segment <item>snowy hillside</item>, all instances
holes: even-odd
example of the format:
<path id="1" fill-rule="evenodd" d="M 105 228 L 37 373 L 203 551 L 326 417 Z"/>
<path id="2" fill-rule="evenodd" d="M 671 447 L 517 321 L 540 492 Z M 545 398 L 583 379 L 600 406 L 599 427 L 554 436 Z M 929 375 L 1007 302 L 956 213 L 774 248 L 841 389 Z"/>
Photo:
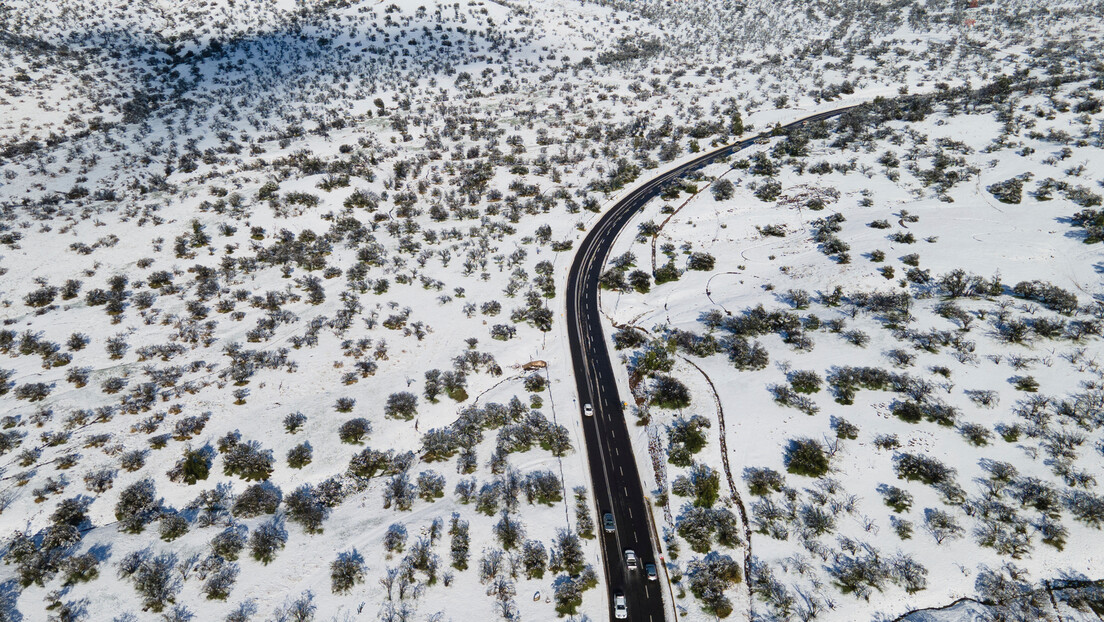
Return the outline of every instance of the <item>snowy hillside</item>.
<path id="1" fill-rule="evenodd" d="M 1100 3 L 769 2 L 509 0 L 209 0 L 197 3 L 11 0 L 0 12 L 0 620 L 335 620 L 599 619 L 608 616 L 608 594 L 563 315 L 566 274 L 579 241 L 624 190 L 697 153 L 817 111 L 879 99 L 877 105 L 752 148 L 669 189 L 623 234 L 602 299 L 627 366 L 623 398 L 633 392 L 645 418 L 634 447 L 665 538 L 671 617 L 871 619 L 975 597 L 1047 596 L 1066 612 L 1100 597 L 1085 587 L 1037 591 L 1067 579 L 1101 580 L 1099 388 L 1101 112 Z M 787 473 L 790 442 L 808 438 L 830 454 L 827 473 Z M 938 459 L 944 476 L 927 484 L 897 477 L 906 454 Z M 1025 570 L 993 588 L 1004 561 Z M 717 562 L 742 569 L 721 579 Z"/>
<path id="2" fill-rule="evenodd" d="M 706 552 L 712 546 L 715 517 L 699 511 L 710 479 L 722 513 L 744 509 L 752 526 L 749 592 L 756 615 L 780 619 L 796 615 L 845 620 L 939 606 L 976 593 L 995 600 L 1067 581 L 1097 580 L 1104 553 L 1099 545 L 1104 505 L 1096 484 L 1104 468 L 1099 334 L 1104 294 L 1099 277 L 1100 125 L 1086 112 L 1099 109 L 1102 83 L 1096 81 L 1002 94 L 962 93 L 907 100 L 909 121 L 896 121 L 904 107 L 893 101 L 776 139 L 675 188 L 647 209 L 614 251 L 603 302 L 637 397 L 641 442 L 669 455 L 654 484 L 669 509 L 668 550 Z M 1085 608 L 1100 592 L 1071 588 L 1039 593 L 1020 615 L 1028 619 Z M 634 288 L 632 266 L 650 268 L 674 282 Z M 719 437 L 724 437 L 728 462 L 721 461 Z"/>

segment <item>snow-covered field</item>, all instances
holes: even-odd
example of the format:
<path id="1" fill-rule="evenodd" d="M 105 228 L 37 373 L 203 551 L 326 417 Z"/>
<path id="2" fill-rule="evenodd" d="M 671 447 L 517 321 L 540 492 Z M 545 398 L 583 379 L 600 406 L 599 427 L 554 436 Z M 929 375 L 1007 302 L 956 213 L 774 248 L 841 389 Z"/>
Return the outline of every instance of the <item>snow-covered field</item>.
<path id="1" fill-rule="evenodd" d="M 1096 483 L 1102 472 L 1100 338 L 1079 332 L 1100 322 L 1100 251 L 1069 218 L 1099 200 L 1099 126 L 1061 103 L 1100 97 L 1095 87 L 1082 83 L 1047 94 L 1013 96 L 1007 126 L 985 108 L 971 114 L 950 114 L 937 108 L 922 121 L 872 124 L 871 134 L 846 149 L 832 144 L 836 134 L 809 141 L 786 165 L 771 158 L 809 139 L 798 134 L 736 155 L 745 161 L 709 166 L 695 193 L 654 201 L 612 254 L 632 253 L 646 269 L 655 244 L 659 262 L 687 268 L 699 252 L 715 258 L 715 265 L 648 291 L 606 291 L 602 301 L 614 331 L 628 324 L 648 333 L 639 355 L 664 350 L 692 396 L 688 408 L 647 410 L 659 436 L 675 422 L 700 414 L 711 423 L 700 462 L 721 471 L 718 436 L 725 436 L 732 476 L 752 520 L 753 589 L 761 615 L 782 617 L 816 609 L 826 619 L 850 620 L 877 613 L 891 616 L 976 595 L 987 572 L 1011 563 L 1024 571 L 1019 581 L 1098 579 L 1104 551 L 1099 545 L 1101 499 Z M 848 401 L 824 384 L 846 367 L 879 369 L 910 377 L 877 390 L 860 390 Z M 812 438 L 830 455 L 828 472 L 819 478 L 787 472 L 787 445 Z M 937 459 L 954 475 L 933 487 L 898 477 L 900 459 L 909 454 Z M 1016 295 L 1017 283 L 1045 281 L 1075 297 L 1078 311 Z M 1090 190 L 1042 200 L 1030 188 L 1048 178 Z M 994 184 L 1026 174 L 1023 193 L 1014 203 L 1001 203 L 992 191 Z M 952 295 L 954 269 L 976 276 L 990 291 Z M 929 173 L 942 157 L 959 180 L 935 191 Z M 783 474 L 775 490 L 754 491 L 753 468 Z M 873 309 L 862 299 L 878 292 L 905 296 L 903 306 Z M 750 318 L 756 305 L 785 314 L 757 327 L 728 321 Z M 686 499 L 671 495 L 672 529 L 691 520 Z M 662 370 L 651 358 L 627 357 L 629 373 Z M 908 502 L 897 511 L 882 501 L 890 487 L 906 491 Z M 780 181 L 779 197 L 766 202 L 756 195 L 769 178 Z M 755 364 L 743 353 L 752 339 L 768 354 Z M 815 372 L 811 395 L 797 393 L 802 371 Z M 731 180 L 732 197 L 719 199 L 709 190 Z M 666 488 L 686 469 L 668 465 Z M 712 335 L 705 346 L 680 331 Z M 694 357 L 695 348 L 711 348 L 719 353 Z M 940 528 L 942 516 L 950 516 L 957 528 Z M 1050 499 L 1036 509 L 1038 489 Z M 724 412 L 719 426 L 713 391 Z M 773 160 L 777 174 L 762 175 Z M 1038 386 L 1018 385 L 1028 377 Z"/>
<path id="2" fill-rule="evenodd" d="M 1061 83 L 962 109 L 971 94 L 949 95 L 916 122 L 854 120 L 855 140 L 840 145 L 834 121 L 802 149 L 763 160 L 784 137 L 709 167 L 695 187 L 651 204 L 639 223 L 670 221 L 640 245 L 627 230 L 615 256 L 631 250 L 650 293 L 605 291 L 604 306 L 615 326 L 694 331 L 760 304 L 769 310 L 802 305 L 789 290 L 810 292 L 803 328 L 758 334 L 770 364 L 737 372 L 724 354 L 672 356 L 671 376 L 686 384 L 709 441 L 692 459 L 721 473 L 717 520 L 729 532 L 717 554 L 752 561 L 752 578 L 722 587 L 734 617 L 786 618 L 818 607 L 823 617 L 849 621 L 976 596 L 981 564 L 995 569 L 1012 555 L 977 545 L 978 507 L 994 465 L 1006 461 L 1018 472 L 995 498 L 1035 476 L 1057 494 L 1064 549 L 1039 542 L 1039 512 L 1023 510 L 1003 527 L 1030 541 L 1013 562 L 1037 582 L 1099 575 L 1098 530 L 1069 514 L 1070 492 L 1094 494 L 1101 458 L 1098 418 L 1072 425 L 1058 400 L 1096 394 L 1098 337 L 1069 331 L 1091 320 L 1101 278 L 1098 248 L 1066 220 L 1100 192 L 1100 122 L 1097 48 L 1100 6 L 1073 2 L 1003 2 L 966 10 L 933 2 L 710 2 L 481 0 L 116 2 L 14 0 L 0 7 L 0 550 L 0 620 L 507 619 L 603 618 L 607 604 L 562 315 L 564 280 L 576 243 L 623 189 L 700 150 L 817 111 L 873 99 L 982 86 L 1019 72 Z M 898 393 L 860 390 L 850 405 L 836 404 L 827 386 L 811 396 L 817 415 L 778 405 L 769 389 L 799 370 L 882 367 L 930 386 L 924 397 L 956 409 L 956 426 L 906 423 L 888 413 Z M 1002 292 L 957 301 L 973 318 L 966 332 L 934 282 L 956 267 L 1006 285 L 1040 279 L 1072 293 L 1084 309 L 1064 315 Z M 666 463 L 673 411 L 652 406 L 636 451 L 649 489 L 668 491 L 661 522 L 676 535 L 687 499 L 669 492 L 689 467 Z M 819 438 L 834 451 L 825 479 L 786 474 L 786 489 L 761 498 L 750 493 L 744 468 L 786 470 L 782 452 L 791 438 Z M 710 573 L 684 536 L 663 544 L 681 617 L 710 620 L 721 601 L 700 598 Z M 1013 425 L 1017 402 L 1029 396 L 1008 380 L 1031 376 L 1055 412 L 1043 433 L 1021 422 L 1019 439 L 968 445 L 960 424 Z M 900 562 L 892 580 L 859 599 L 831 583 L 838 552 Z M 893 475 L 894 454 L 929 452 L 953 468 L 962 498 Z M 814 538 L 801 536 L 800 519 L 780 518 L 760 534 L 767 499 L 779 506 L 832 506 L 835 524 Z M 907 317 L 857 309 L 855 291 L 910 293 Z M 837 212 L 846 219 L 826 235 L 849 244 L 849 264 L 824 256 L 811 222 Z M 948 511 L 965 531 L 936 546 L 923 521 L 926 509 Z M 1029 172 L 1020 204 L 1002 203 L 986 188 Z M 896 514 L 881 502 L 880 484 L 909 490 L 912 509 Z M 906 556 L 926 570 L 925 589 L 907 594 L 905 578 Z M 914 350 L 929 329 L 946 332 L 958 342 Z M 713 266 L 685 272 L 686 251 L 712 255 Z M 1062 182 L 1045 202 L 1031 194 L 1046 177 Z M 836 440 L 840 417 L 859 428 L 857 438 Z M 655 285 L 670 255 L 679 280 Z M 733 181 L 731 197 L 714 199 L 716 178 Z M 877 449 L 874 438 L 896 433 L 900 449 Z M 870 336 L 864 348 L 844 340 L 851 329 Z M 720 438 L 724 437 L 733 489 L 724 474 Z M 903 284 L 913 252 L 921 274 Z M 843 290 L 838 308 L 817 297 Z M 915 528 L 909 540 L 894 532 L 906 520 Z"/>

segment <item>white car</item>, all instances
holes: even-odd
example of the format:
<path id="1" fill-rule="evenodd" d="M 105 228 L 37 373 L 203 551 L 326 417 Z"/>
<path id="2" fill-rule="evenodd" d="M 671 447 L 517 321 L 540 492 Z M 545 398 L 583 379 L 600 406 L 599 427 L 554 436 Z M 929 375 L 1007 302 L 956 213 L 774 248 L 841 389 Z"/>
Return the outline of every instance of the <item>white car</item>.
<path id="1" fill-rule="evenodd" d="M 592 417 L 594 413 L 593 407 L 590 403 L 586 403 L 583 407 L 583 414 L 588 417 Z"/>
<path id="2" fill-rule="evenodd" d="M 627 605 L 625 596 L 620 593 L 616 593 L 614 597 L 614 617 L 617 619 L 627 619 Z"/>
<path id="3" fill-rule="evenodd" d="M 636 570 L 638 567 L 638 560 L 634 550 L 628 549 L 625 552 L 625 558 L 626 566 L 628 570 Z"/>

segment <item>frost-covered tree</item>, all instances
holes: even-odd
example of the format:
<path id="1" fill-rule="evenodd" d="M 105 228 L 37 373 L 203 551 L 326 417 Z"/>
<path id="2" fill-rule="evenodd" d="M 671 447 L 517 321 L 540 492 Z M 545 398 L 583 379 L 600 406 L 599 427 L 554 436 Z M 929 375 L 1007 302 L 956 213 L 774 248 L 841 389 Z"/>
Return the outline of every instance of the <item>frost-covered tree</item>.
<path id="1" fill-rule="evenodd" d="M 500 520 L 494 525 L 493 530 L 495 535 L 503 549 L 510 550 L 517 547 L 521 542 L 524 537 L 525 530 L 521 520 L 510 514 L 507 510 L 503 510 L 500 516 Z"/>
<path id="2" fill-rule="evenodd" d="M 547 552 L 544 546 L 541 542 L 534 540 L 527 540 L 524 544 L 522 548 L 521 558 L 527 579 L 542 578 L 547 565 Z"/>
<path id="3" fill-rule="evenodd" d="M 726 617 L 732 613 L 732 603 L 725 594 L 725 590 L 742 581 L 741 563 L 728 556 L 713 552 L 703 558 L 691 560 L 687 567 L 687 577 L 690 591 L 702 601 L 703 607 L 706 611 L 720 618 Z"/>
<path id="4" fill-rule="evenodd" d="M 417 398 L 413 393 L 407 392 L 397 392 L 388 396 L 385 408 L 385 415 L 390 418 L 409 420 L 413 419 L 417 412 Z"/>
<path id="5" fill-rule="evenodd" d="M 790 441 L 784 452 L 784 461 L 790 473 L 812 477 L 819 477 L 827 473 L 829 469 L 829 456 L 820 442 L 813 439 L 804 438 Z"/>
<path id="6" fill-rule="evenodd" d="M 296 469 L 300 469 L 311 463 L 313 456 L 313 449 L 309 442 L 304 442 L 297 445 L 288 451 L 287 458 L 287 463 L 289 467 Z"/>
<path id="7" fill-rule="evenodd" d="M 282 523 L 278 518 L 275 517 L 258 526 L 251 535 L 249 542 L 250 553 L 254 560 L 260 561 L 266 565 L 275 559 L 276 553 L 284 547 L 288 537 Z"/>
<path id="8" fill-rule="evenodd" d="M 147 478 L 134 483 L 122 491 L 116 504 L 114 512 L 115 517 L 119 523 L 119 530 L 130 533 L 139 533 L 143 531 L 146 525 L 154 519 L 160 511 L 161 506 L 156 494 L 156 489 L 152 480 Z"/>
<path id="9" fill-rule="evenodd" d="M 151 555 L 148 551 L 139 551 L 123 558 L 119 565 L 120 576 L 131 579 L 146 609 L 159 613 L 167 606 L 173 603 L 183 583 L 175 572 L 177 560 L 176 555 L 168 552 L 155 555 Z"/>
<path id="10" fill-rule="evenodd" d="M 308 484 L 303 484 L 285 498 L 284 503 L 287 514 L 288 520 L 300 524 L 307 533 L 322 533 L 322 524 L 328 513 L 328 509 L 319 499 L 315 487 Z"/>
<path id="11" fill-rule="evenodd" d="M 344 422 L 339 428 L 338 433 L 340 439 L 343 443 L 356 444 L 360 444 L 365 437 L 371 433 L 372 428 L 370 423 L 367 419 L 357 417 Z"/>
<path id="12" fill-rule="evenodd" d="M 939 545 L 948 540 L 960 538 L 964 530 L 958 523 L 954 516 L 947 512 L 937 508 L 926 508 L 924 514 L 924 519 L 925 527 Z"/>
<path id="13" fill-rule="evenodd" d="M 228 597 L 236 581 L 240 571 L 238 564 L 234 563 L 223 563 L 216 569 L 209 573 L 200 590 L 208 600 L 218 600 L 225 601 Z"/>
<path id="14" fill-rule="evenodd" d="M 210 545 L 212 553 L 229 561 L 236 561 L 242 549 L 246 546 L 248 529 L 244 525 L 238 524 L 232 524 L 212 538 Z"/>
<path id="15" fill-rule="evenodd" d="M 337 558 L 331 563 L 331 589 L 334 594 L 344 594 L 351 590 L 355 585 L 364 581 L 365 567 L 363 557 L 354 549 L 337 554 Z"/>
<path id="16" fill-rule="evenodd" d="M 467 521 L 460 520 L 459 515 L 454 512 L 450 524 L 449 533 L 451 538 L 450 549 L 450 553 L 452 566 L 459 570 L 463 570 L 467 568 L 470 555 L 470 544 L 469 525 Z"/>
<path id="17" fill-rule="evenodd" d="M 232 512 L 235 517 L 244 518 L 251 518 L 266 514 L 275 514 L 282 497 L 279 487 L 267 482 L 250 485 L 238 496 L 233 505 Z"/>
<path id="18" fill-rule="evenodd" d="M 418 496 L 424 500 L 432 502 L 434 500 L 444 496 L 445 477 L 431 470 L 420 472 L 416 481 L 417 491 Z"/>

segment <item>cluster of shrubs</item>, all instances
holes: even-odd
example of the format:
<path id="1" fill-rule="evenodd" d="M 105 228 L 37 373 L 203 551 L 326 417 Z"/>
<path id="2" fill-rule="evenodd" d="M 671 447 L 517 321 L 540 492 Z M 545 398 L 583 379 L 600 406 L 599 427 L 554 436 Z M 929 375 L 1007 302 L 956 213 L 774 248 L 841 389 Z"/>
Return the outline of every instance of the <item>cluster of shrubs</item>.
<path id="1" fill-rule="evenodd" d="M 830 257 L 834 257 L 838 263 L 845 264 L 850 262 L 849 250 L 850 246 L 835 235 L 842 229 L 841 223 L 846 220 L 841 213 L 835 213 L 825 218 L 818 218 L 811 223 L 813 230 L 813 240 L 819 244 L 821 252 Z"/>
<path id="2" fill-rule="evenodd" d="M 1070 292 L 1046 282 L 1037 280 L 1029 282 L 1025 281 L 1017 283 L 1012 289 L 1013 293 L 1020 297 L 1038 302 L 1047 308 L 1062 314 L 1069 315 L 1075 312 L 1078 308 L 1078 301 L 1076 296 Z"/>
<path id="3" fill-rule="evenodd" d="M 702 450 L 707 443 L 706 430 L 712 426 L 709 420 L 700 415 L 693 415 L 689 418 L 681 417 L 674 419 L 667 429 L 668 439 L 668 461 L 676 466 L 689 467 L 693 461 L 693 456 Z"/>
<path id="4" fill-rule="evenodd" d="M 834 368 L 830 371 L 827 377 L 828 384 L 834 395 L 837 402 L 845 405 L 853 404 L 855 395 L 858 389 L 875 390 L 888 390 L 896 392 L 906 392 L 914 383 L 908 375 L 890 372 L 881 368 L 843 366 Z"/>
<path id="5" fill-rule="evenodd" d="M 646 271 L 639 269 L 635 269 L 635 254 L 628 252 L 610 261 L 612 266 L 600 275 L 599 282 L 601 287 L 615 291 L 625 292 L 634 290 L 640 293 L 649 293 L 653 277 Z"/>
<path id="6" fill-rule="evenodd" d="M 572 450 L 566 427 L 550 421 L 538 411 L 532 411 L 515 396 L 508 404 L 489 403 L 482 407 L 469 407 L 462 410 L 455 421 L 447 427 L 430 429 L 422 438 L 422 457 L 428 461 L 446 460 L 460 452 L 460 469 L 464 474 L 475 470 L 475 446 L 482 441 L 485 430 L 499 429 L 498 450 L 501 455 L 517 451 L 528 451 L 535 443 L 559 457 Z"/>
<path id="7" fill-rule="evenodd" d="M 704 508 L 687 504 L 677 521 L 677 533 L 689 543 L 692 550 L 698 553 L 706 553 L 714 549 L 714 542 L 724 547 L 735 548 L 742 545 L 739 520 L 731 511 L 724 507 Z"/>

